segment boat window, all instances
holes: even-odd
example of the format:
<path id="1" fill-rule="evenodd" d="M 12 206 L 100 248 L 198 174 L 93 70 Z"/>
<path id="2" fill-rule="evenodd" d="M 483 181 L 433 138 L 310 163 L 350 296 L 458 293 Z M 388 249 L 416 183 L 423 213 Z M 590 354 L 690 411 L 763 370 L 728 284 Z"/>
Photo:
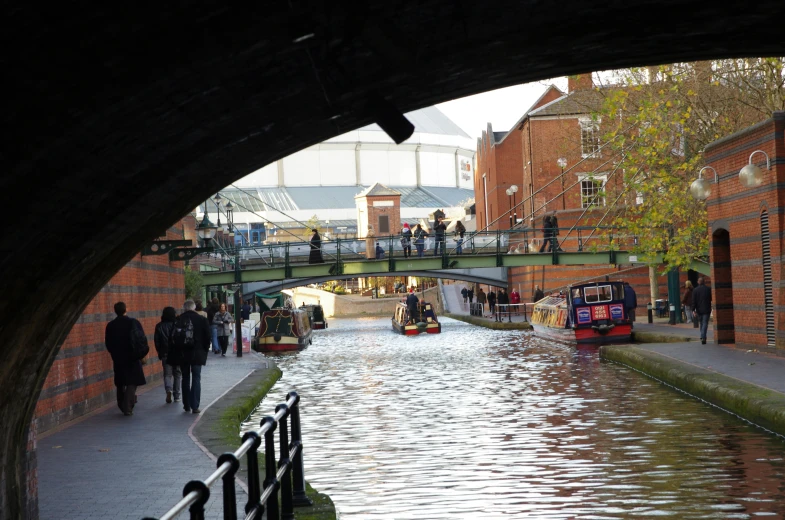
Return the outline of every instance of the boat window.
<path id="1" fill-rule="evenodd" d="M 624 295 L 623 288 L 620 284 L 616 284 L 612 286 L 613 292 L 613 299 L 616 300 L 622 300 L 624 299 Z"/>
<path id="2" fill-rule="evenodd" d="M 612 293 L 610 285 L 602 285 L 604 286 L 587 287 L 584 289 L 585 299 L 587 303 L 595 303 L 602 302 L 611 301 L 612 297 L 611 296 Z"/>

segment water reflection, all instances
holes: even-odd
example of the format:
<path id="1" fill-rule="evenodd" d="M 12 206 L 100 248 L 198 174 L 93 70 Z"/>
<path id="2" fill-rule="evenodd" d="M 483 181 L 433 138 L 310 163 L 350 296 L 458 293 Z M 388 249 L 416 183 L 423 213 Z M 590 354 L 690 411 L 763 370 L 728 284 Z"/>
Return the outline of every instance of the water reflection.
<path id="1" fill-rule="evenodd" d="M 785 517 L 784 443 L 732 417 L 617 365 L 601 363 L 596 354 L 547 344 L 525 332 L 484 330 L 446 319 L 442 335 L 404 338 L 390 331 L 389 319 L 332 320 L 329 329 L 318 332 L 313 345 L 304 351 L 277 359 L 285 375 L 259 409 L 266 414 L 292 387 L 302 394 L 306 473 L 309 482 L 333 497 L 342 519 L 571 518 L 754 518 L 765 515 Z"/>

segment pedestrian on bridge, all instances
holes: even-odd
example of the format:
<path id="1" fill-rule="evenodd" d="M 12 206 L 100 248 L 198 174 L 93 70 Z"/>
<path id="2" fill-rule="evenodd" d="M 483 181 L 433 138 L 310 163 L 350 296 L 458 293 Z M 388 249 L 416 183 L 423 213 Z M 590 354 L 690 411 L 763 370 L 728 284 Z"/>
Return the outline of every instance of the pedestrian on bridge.
<path id="1" fill-rule="evenodd" d="M 411 257 L 411 250 L 412 232 L 408 223 L 404 223 L 403 226 L 401 236 L 401 243 L 403 250 L 405 259 Z"/>
<path id="2" fill-rule="evenodd" d="M 162 312 L 161 321 L 156 325 L 154 335 L 154 343 L 158 356 L 162 364 L 164 376 L 164 386 L 166 394 L 166 403 L 172 403 L 174 398 L 174 402 L 179 402 L 181 399 L 181 388 L 182 374 L 180 366 L 173 366 L 167 363 L 167 357 L 170 349 L 175 323 L 177 319 L 176 310 L 172 307 L 165 307 Z"/>
<path id="3" fill-rule="evenodd" d="M 309 264 L 317 264 L 324 263 L 321 248 L 321 239 L 317 229 L 312 229 L 313 234 L 310 240 Z"/>
<path id="4" fill-rule="evenodd" d="M 445 240 L 446 226 L 442 217 L 439 217 L 437 223 L 435 227 L 435 236 L 436 238 L 434 248 L 434 256 L 438 256 L 441 246 L 441 253 L 446 255 L 445 246 Z"/>
<path id="5" fill-rule="evenodd" d="M 422 227 L 419 223 L 416 226 L 414 231 L 415 245 L 418 257 L 423 257 L 424 255 L 425 238 L 429 235 Z"/>
<path id="6" fill-rule="evenodd" d="M 466 230 L 465 226 L 464 226 L 460 220 L 456 221 L 455 232 L 457 236 L 456 241 L 457 241 L 456 252 L 457 256 L 462 254 L 462 247 Z"/>
<path id="7" fill-rule="evenodd" d="M 551 241 L 551 216 L 545 216 L 543 220 L 543 225 L 542 229 L 543 237 L 543 241 L 538 251 L 539 252 L 544 252 L 546 247 L 549 247 L 548 251 L 551 251 L 552 244 Z"/>
<path id="8" fill-rule="evenodd" d="M 695 288 L 692 294 L 694 310 L 697 313 L 700 324 L 700 336 L 702 344 L 706 344 L 709 318 L 711 313 L 712 297 L 710 288 L 706 285 L 703 276 L 698 279 L 698 287 Z"/>
<path id="9" fill-rule="evenodd" d="M 136 347 L 137 342 L 143 341 L 146 346 L 146 340 L 141 323 L 137 320 L 127 316 L 127 308 L 125 302 L 118 302 L 113 306 L 117 317 L 107 324 L 105 331 L 105 345 L 111 356 L 113 363 L 114 381 L 117 391 L 117 404 L 121 411 L 127 416 L 133 415 L 137 387 L 146 384 L 146 381 L 141 360 L 144 356 L 139 357 Z"/>

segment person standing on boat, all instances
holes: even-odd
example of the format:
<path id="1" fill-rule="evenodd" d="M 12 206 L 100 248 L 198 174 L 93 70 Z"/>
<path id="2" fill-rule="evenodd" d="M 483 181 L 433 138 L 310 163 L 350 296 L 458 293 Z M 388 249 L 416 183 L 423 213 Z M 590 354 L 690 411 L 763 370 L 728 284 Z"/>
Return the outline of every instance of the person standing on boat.
<path id="1" fill-rule="evenodd" d="M 412 232 L 410 228 L 408 223 L 404 223 L 402 231 L 401 243 L 403 250 L 405 259 L 411 257 L 411 250 Z"/>
<path id="2" fill-rule="evenodd" d="M 533 301 L 536 302 L 541 300 L 544 298 L 544 294 L 539 285 L 535 285 L 535 291 L 533 297 Z"/>
<path id="3" fill-rule="evenodd" d="M 637 306 L 637 297 L 635 292 L 626 280 L 623 284 L 624 286 L 624 302 L 625 310 L 630 321 L 630 325 L 631 331 L 633 328 L 633 322 L 635 322 L 635 309 Z"/>
<path id="4" fill-rule="evenodd" d="M 706 344 L 708 325 L 711 312 L 712 296 L 710 288 L 705 285 L 705 279 L 702 277 L 698 279 L 698 287 L 695 288 L 692 294 L 694 310 L 697 313 L 700 324 L 700 336 L 702 344 Z"/>
<path id="5" fill-rule="evenodd" d="M 310 245 L 309 264 L 315 264 L 324 263 L 321 248 L 321 239 L 317 229 L 312 229 L 313 234 L 310 240 Z"/>
<path id="6" fill-rule="evenodd" d="M 419 300 L 414 291 L 414 288 L 410 288 L 409 293 L 406 299 L 406 303 L 408 310 L 411 323 L 416 323 L 419 319 L 419 313 L 418 308 Z"/>

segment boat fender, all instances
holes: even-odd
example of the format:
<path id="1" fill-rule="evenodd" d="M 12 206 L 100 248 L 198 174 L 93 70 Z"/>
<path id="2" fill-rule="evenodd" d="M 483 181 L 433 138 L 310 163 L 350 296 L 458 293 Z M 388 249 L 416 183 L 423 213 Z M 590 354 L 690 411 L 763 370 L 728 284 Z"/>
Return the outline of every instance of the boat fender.
<path id="1" fill-rule="evenodd" d="M 427 323 L 423 322 L 420 322 L 416 323 L 416 326 L 419 331 L 423 331 L 427 329 Z"/>
<path id="2" fill-rule="evenodd" d="M 279 343 L 282 337 L 279 333 L 275 333 L 273 337 L 274 341 Z"/>
<path id="3" fill-rule="evenodd" d="M 611 329 L 615 328 L 615 324 L 611 324 L 609 325 L 592 326 L 592 330 L 593 329 L 597 331 L 601 334 L 603 335 L 608 333 Z"/>

